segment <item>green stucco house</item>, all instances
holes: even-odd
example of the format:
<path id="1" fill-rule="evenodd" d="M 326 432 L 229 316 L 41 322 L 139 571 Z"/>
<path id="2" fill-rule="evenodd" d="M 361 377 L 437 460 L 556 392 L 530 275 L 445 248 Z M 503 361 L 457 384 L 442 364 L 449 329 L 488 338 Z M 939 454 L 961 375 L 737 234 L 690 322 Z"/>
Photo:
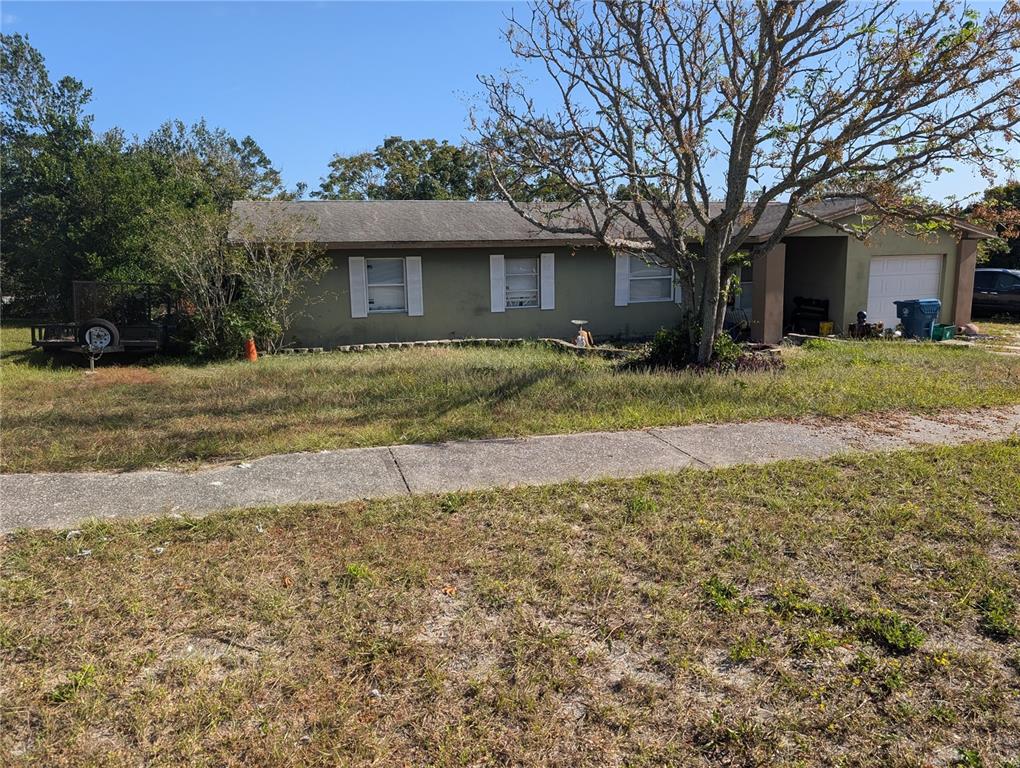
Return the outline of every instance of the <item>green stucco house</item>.
<path id="1" fill-rule="evenodd" d="M 553 234 L 536 229 L 503 202 L 443 201 L 237 201 L 232 210 L 231 238 L 266 229 L 268 221 L 297 221 L 293 239 L 319 244 L 330 252 L 334 266 L 311 292 L 291 334 L 294 344 L 330 347 L 349 344 L 475 337 L 572 337 L 571 319 L 586 319 L 596 339 L 648 337 L 661 327 L 676 325 L 682 300 L 669 270 L 648 265 L 639 258 L 611 255 L 582 236 Z M 842 331 L 863 309 L 871 320 L 896 325 L 895 299 L 938 297 L 942 302 L 942 322 L 969 323 L 977 243 L 991 233 L 956 219 L 947 228 L 921 237 L 894 232 L 876 233 L 864 242 L 805 218 L 795 220 L 783 242 L 743 272 L 741 293 L 727 314 L 732 321 L 747 320 L 754 339 L 775 343 L 781 339 L 798 296 L 829 301 L 829 319 Z M 827 203 L 826 219 L 851 221 L 862 216 L 859 203 Z M 778 204 L 770 209 L 754 234 L 762 240 L 782 210 Z"/>

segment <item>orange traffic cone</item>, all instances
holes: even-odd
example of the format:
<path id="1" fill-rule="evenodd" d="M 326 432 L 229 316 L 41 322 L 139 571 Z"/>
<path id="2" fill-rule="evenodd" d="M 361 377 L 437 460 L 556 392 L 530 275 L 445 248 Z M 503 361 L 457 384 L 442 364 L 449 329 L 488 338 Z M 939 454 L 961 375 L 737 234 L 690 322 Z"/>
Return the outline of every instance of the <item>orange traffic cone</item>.
<path id="1" fill-rule="evenodd" d="M 246 341 L 244 347 L 244 355 L 246 360 L 250 362 L 254 362 L 258 360 L 258 355 L 253 337 L 249 337 Z"/>

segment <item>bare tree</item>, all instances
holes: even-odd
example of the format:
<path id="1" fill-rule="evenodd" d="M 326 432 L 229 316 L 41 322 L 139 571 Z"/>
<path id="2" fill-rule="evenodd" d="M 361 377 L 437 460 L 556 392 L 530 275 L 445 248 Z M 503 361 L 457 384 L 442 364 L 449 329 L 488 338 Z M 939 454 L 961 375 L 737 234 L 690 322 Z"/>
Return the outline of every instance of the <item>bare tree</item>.
<path id="1" fill-rule="evenodd" d="M 597 0 L 591 4 L 538 0 L 526 22 L 511 18 L 507 35 L 515 55 L 551 81 L 558 103 L 547 109 L 535 102 L 528 82 L 519 72 L 483 77 L 488 111 L 476 126 L 504 197 L 520 215 L 546 231 L 587 236 L 614 251 L 635 253 L 675 268 L 684 293 L 684 320 L 698 362 L 708 362 L 723 324 L 728 278 L 742 258 L 759 256 L 777 245 L 795 217 L 807 217 L 857 236 L 910 215 L 937 219 L 940 211 L 918 198 L 919 180 L 946 172 L 950 163 L 978 166 L 985 173 L 1015 162 L 1007 150 L 1020 115 L 1020 4 L 1014 0 L 982 15 L 956 2 L 939 1 L 924 11 L 904 10 L 893 0 L 872 3 L 744 0 L 689 2 L 677 0 Z M 570 192 L 562 205 L 538 207 L 516 199 L 509 193 L 531 174 L 552 177 Z M 861 200 L 869 215 L 853 223 L 827 218 L 824 212 L 847 206 L 816 205 L 826 198 Z M 768 229 L 749 255 L 748 236 Z M 771 204 L 783 202 L 782 215 L 765 216 Z"/>
<path id="2" fill-rule="evenodd" d="M 206 206 L 187 210 L 171 209 L 162 213 L 155 231 L 161 234 L 156 247 L 163 267 L 183 293 L 194 327 L 196 352 L 207 355 L 237 355 L 244 339 L 253 334 L 261 349 L 273 352 L 280 346 L 302 306 L 298 298 L 309 285 L 317 282 L 329 266 L 328 253 L 302 236 L 308 223 L 306 219 L 287 210 L 262 209 L 264 214 L 257 222 L 240 222 L 229 233 L 230 214 Z"/>
<path id="3" fill-rule="evenodd" d="M 309 285 L 317 283 L 330 265 L 330 259 L 325 249 L 301 236 L 311 223 L 306 218 L 286 211 L 276 214 L 268 208 L 258 227 L 240 225 L 230 236 L 237 249 L 236 268 L 241 284 L 242 299 L 260 321 L 258 339 L 262 348 L 274 353 L 279 348 L 304 305 L 299 296 L 303 298 Z"/>
<path id="4" fill-rule="evenodd" d="M 194 332 L 194 348 L 201 354 L 222 354 L 228 345 L 226 330 L 230 309 L 235 300 L 238 287 L 235 253 L 227 241 L 228 214 L 209 208 L 196 208 L 182 211 L 174 209 L 161 212 L 154 228 L 156 235 L 155 248 L 162 268 L 181 290 Z"/>

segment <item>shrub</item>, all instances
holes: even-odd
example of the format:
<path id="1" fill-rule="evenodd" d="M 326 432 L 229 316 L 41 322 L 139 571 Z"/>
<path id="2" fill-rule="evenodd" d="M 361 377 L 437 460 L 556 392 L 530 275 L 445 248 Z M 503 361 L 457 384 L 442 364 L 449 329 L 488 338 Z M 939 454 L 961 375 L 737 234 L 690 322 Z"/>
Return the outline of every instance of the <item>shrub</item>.
<path id="1" fill-rule="evenodd" d="M 744 350 L 727 334 L 723 333 L 717 338 L 714 345 L 713 362 L 718 369 L 729 370 L 735 370 L 739 361 L 744 354 Z"/>
<path id="2" fill-rule="evenodd" d="M 692 360 L 696 359 L 696 351 L 691 344 L 688 334 L 679 328 L 661 328 L 655 335 L 651 343 L 648 355 L 644 363 L 654 367 L 677 368 L 686 367 Z"/>
<path id="3" fill-rule="evenodd" d="M 680 368 L 694 367 L 697 354 L 696 345 L 692 345 L 688 335 L 682 328 L 662 328 L 655 335 L 644 358 L 633 362 L 629 367 Z M 749 352 L 729 335 L 724 333 L 717 338 L 714 347 L 713 361 L 708 366 L 700 366 L 701 370 L 713 372 L 763 372 L 783 369 L 785 365 L 779 356 Z"/>

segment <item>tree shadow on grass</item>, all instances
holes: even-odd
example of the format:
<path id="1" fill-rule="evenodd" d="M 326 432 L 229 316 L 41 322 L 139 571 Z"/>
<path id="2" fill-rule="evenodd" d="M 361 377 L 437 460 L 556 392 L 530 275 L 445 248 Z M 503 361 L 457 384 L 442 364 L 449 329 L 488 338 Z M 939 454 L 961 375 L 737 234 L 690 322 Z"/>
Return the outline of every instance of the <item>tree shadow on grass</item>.
<path id="1" fill-rule="evenodd" d="M 493 430 L 487 425 L 481 426 L 473 419 L 462 425 L 447 423 L 436 429 L 439 423 L 449 419 L 458 412 L 467 409 L 476 409 L 490 415 L 501 406 L 521 399 L 527 391 L 544 381 L 556 376 L 556 372 L 549 369 L 541 369 L 512 374 L 509 378 L 485 390 L 466 391 L 455 397 L 446 399 L 440 404 L 430 404 L 430 411 L 427 415 L 420 412 L 420 404 L 394 412 L 393 407 L 371 409 L 351 421 L 366 426 L 384 420 L 391 421 L 396 433 L 401 434 L 410 431 L 421 431 L 429 427 L 440 433 L 440 440 L 494 436 Z"/>

